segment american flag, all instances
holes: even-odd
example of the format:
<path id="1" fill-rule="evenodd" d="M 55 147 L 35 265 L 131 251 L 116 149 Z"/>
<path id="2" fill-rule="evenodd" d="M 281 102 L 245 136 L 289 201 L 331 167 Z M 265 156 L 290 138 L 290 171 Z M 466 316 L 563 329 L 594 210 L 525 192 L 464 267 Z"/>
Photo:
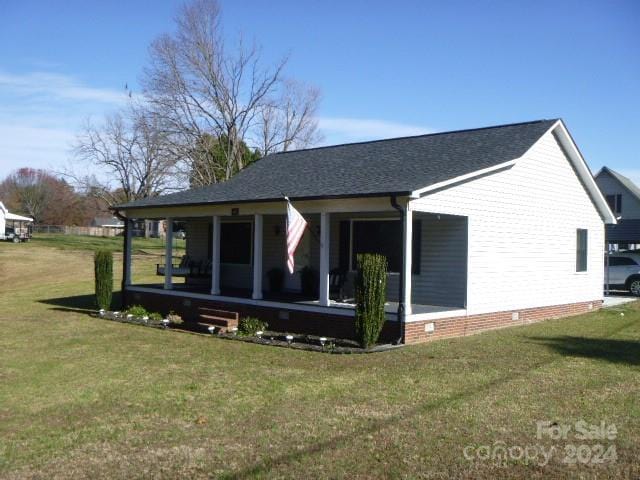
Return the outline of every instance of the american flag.
<path id="1" fill-rule="evenodd" d="M 304 233 L 307 223 L 300 213 L 291 205 L 291 203 L 287 197 L 285 197 L 287 204 L 287 266 L 290 273 L 294 274 L 294 255 L 297 247 Z"/>

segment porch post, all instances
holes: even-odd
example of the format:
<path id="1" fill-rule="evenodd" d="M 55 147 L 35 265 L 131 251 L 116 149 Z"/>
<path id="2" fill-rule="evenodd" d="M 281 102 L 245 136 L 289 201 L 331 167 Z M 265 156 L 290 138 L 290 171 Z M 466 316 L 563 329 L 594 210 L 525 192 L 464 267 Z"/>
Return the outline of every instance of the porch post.
<path id="1" fill-rule="evenodd" d="M 166 218 L 166 234 L 165 243 L 166 247 L 165 256 L 165 268 L 164 289 L 172 289 L 172 269 L 173 253 L 172 249 L 173 245 L 173 218 Z"/>
<path id="2" fill-rule="evenodd" d="M 254 214 L 254 234 L 253 257 L 253 288 L 252 299 L 262 299 L 262 281 L 263 231 L 263 214 Z"/>
<path id="3" fill-rule="evenodd" d="M 404 252 L 403 258 L 404 262 L 402 274 L 402 280 L 404 284 L 403 292 L 405 309 L 404 310 L 405 315 L 412 315 L 412 309 L 411 297 L 412 287 L 411 283 L 412 269 L 412 227 L 413 223 L 412 218 L 412 211 L 410 207 L 410 203 L 407 203 L 404 219 L 405 223 L 403 230 L 404 234 L 403 242 Z"/>
<path id="4" fill-rule="evenodd" d="M 330 302 L 329 293 L 330 295 L 329 274 L 330 257 L 329 253 L 330 245 L 330 214 L 322 211 L 321 216 L 320 249 L 320 264 L 319 303 L 323 306 L 329 306 Z"/>
<path id="5" fill-rule="evenodd" d="M 125 222 L 125 231 L 124 260 L 124 279 L 123 277 L 125 287 L 131 285 L 131 264 L 132 258 L 131 254 L 132 248 L 132 237 L 133 229 L 132 220 L 126 217 Z"/>
<path id="6" fill-rule="evenodd" d="M 221 229 L 220 216 L 216 215 L 213 216 L 212 229 L 212 256 L 211 275 L 212 273 L 211 282 L 211 295 L 220 295 L 220 247 Z"/>

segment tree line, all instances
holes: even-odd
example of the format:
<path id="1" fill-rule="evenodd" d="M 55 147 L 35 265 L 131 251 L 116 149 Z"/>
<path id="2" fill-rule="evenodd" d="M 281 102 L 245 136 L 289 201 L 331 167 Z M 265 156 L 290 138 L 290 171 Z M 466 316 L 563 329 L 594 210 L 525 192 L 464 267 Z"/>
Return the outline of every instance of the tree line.
<path id="1" fill-rule="evenodd" d="M 52 225 L 88 225 L 97 216 L 108 215 L 107 205 L 91 192 L 80 193 L 63 178 L 44 170 L 28 168 L 20 168 L 10 174 L 0 182 L 0 200 L 11 212 L 26 215 L 32 217 L 37 224 Z"/>

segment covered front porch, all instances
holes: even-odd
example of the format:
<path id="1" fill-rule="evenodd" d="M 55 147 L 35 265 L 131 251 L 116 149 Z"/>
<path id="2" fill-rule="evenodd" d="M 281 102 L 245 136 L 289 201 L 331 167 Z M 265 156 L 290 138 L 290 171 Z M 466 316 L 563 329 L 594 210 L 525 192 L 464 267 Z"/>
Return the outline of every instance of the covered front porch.
<path id="1" fill-rule="evenodd" d="M 131 278 L 130 232 L 125 235 L 125 290 L 133 303 L 147 296 L 163 295 L 173 303 L 175 312 L 192 300 L 212 302 L 227 309 L 242 311 L 242 305 L 265 315 L 285 320 L 289 312 L 323 315 L 327 318 L 327 335 L 330 329 L 329 318 L 353 318 L 355 313 L 354 289 L 356 257 L 358 253 L 381 253 L 387 257 L 389 265 L 386 310 L 388 322 L 409 322 L 466 315 L 467 261 L 467 218 L 401 209 L 402 213 L 387 203 L 386 208 L 377 209 L 363 208 L 351 211 L 309 211 L 302 202 L 295 204 L 309 224 L 296 252 L 295 271 L 291 275 L 286 268 L 286 225 L 283 204 L 273 211 L 250 213 L 249 208 L 228 208 L 229 215 L 178 215 L 164 217 L 167 228 L 166 239 L 173 238 L 176 225 L 186 233 L 185 256 L 173 255 L 173 242 L 167 240 L 164 258 L 156 267 L 158 282 L 132 283 Z"/>

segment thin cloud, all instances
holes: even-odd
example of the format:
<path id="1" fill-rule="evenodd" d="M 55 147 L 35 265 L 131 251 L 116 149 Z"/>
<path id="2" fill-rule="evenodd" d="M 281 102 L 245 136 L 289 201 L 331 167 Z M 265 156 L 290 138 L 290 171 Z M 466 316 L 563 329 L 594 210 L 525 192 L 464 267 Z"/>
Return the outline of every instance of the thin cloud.
<path id="1" fill-rule="evenodd" d="M 34 96 L 60 100 L 71 100 L 83 102 L 96 102 L 112 104 L 122 104 L 126 99 L 125 92 L 111 89 L 90 87 L 83 84 L 72 76 L 45 72 L 34 72 L 23 74 L 13 74 L 0 71 L 0 87 L 5 93 L 12 92 L 21 96 Z"/>
<path id="2" fill-rule="evenodd" d="M 39 71 L 17 74 L 0 70 L 0 180 L 13 170 L 22 167 L 44 168 L 60 171 L 71 156 L 71 147 L 85 119 L 91 117 L 99 117 L 123 105 L 127 99 L 125 92 L 107 88 L 97 88 L 81 82 L 73 76 Z"/>
<path id="3" fill-rule="evenodd" d="M 319 117 L 319 128 L 324 135 L 326 143 L 331 143 L 372 140 L 386 138 L 409 136 L 433 133 L 432 129 L 428 127 L 387 121 L 376 119 L 348 118 L 333 117 Z"/>
<path id="4" fill-rule="evenodd" d="M 56 128 L 35 127 L 27 125 L 20 125 L 0 123 L 0 180 L 12 171 L 22 167 L 27 167 L 56 170 L 66 163 L 71 145 L 75 138 L 75 131 Z"/>

